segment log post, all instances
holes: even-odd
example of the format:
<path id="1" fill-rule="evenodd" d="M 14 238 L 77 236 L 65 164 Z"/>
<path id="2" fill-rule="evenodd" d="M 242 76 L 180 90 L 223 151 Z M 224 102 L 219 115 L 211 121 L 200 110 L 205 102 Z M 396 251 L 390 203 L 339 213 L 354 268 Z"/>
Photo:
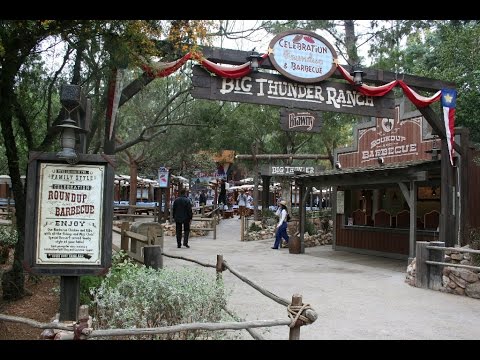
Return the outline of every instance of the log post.
<path id="1" fill-rule="evenodd" d="M 442 266 L 436 265 L 429 265 L 429 288 L 433 290 L 440 290 L 442 287 L 442 282 L 443 270 Z M 444 250 L 429 249 L 429 260 L 439 262 L 444 262 Z M 432 246 L 445 247 L 445 243 L 438 241 L 433 242 L 428 243 Z M 417 268 L 417 275 L 418 273 L 418 266 Z"/>
<path id="2" fill-rule="evenodd" d="M 153 245 L 149 246 L 145 246 L 143 249 L 144 253 L 144 263 L 146 267 L 150 267 L 157 270 L 163 268 L 162 250 L 161 246 L 157 245 Z"/>
<path id="3" fill-rule="evenodd" d="M 217 229 L 216 230 L 217 226 L 217 219 L 214 218 L 212 221 L 213 229 L 213 238 L 215 241 L 216 237 Z"/>
<path id="4" fill-rule="evenodd" d="M 241 225 L 240 229 L 241 233 L 240 235 L 241 241 L 244 241 L 244 234 L 245 228 L 244 230 L 245 225 L 244 223 L 245 219 L 243 215 L 244 214 L 240 215 Z"/>
<path id="5" fill-rule="evenodd" d="M 223 255 L 217 255 L 216 270 L 216 277 L 217 281 L 222 279 L 223 265 Z"/>
<path id="6" fill-rule="evenodd" d="M 81 305 L 78 312 L 78 319 L 76 324 L 74 324 L 74 333 L 73 340 L 82 340 L 86 339 L 86 336 L 82 334 L 82 330 L 89 327 L 89 310 L 88 305 Z"/>
<path id="7" fill-rule="evenodd" d="M 416 246 L 416 269 L 415 286 L 421 288 L 428 288 L 429 278 L 429 266 L 426 262 L 429 258 L 429 251 L 427 248 L 430 242 L 422 241 L 417 241 Z"/>
<path id="8" fill-rule="evenodd" d="M 126 253 L 129 249 L 129 244 L 128 237 L 125 232 L 129 230 L 129 223 L 124 221 L 124 222 L 121 223 L 121 250 L 125 251 Z"/>
<path id="9" fill-rule="evenodd" d="M 303 324 L 303 321 L 299 320 L 297 320 L 294 326 L 295 327 L 290 327 L 289 334 L 289 340 L 300 340 L 300 328 Z M 302 305 L 302 296 L 299 294 L 294 294 L 292 297 L 291 307 L 301 307 Z"/>

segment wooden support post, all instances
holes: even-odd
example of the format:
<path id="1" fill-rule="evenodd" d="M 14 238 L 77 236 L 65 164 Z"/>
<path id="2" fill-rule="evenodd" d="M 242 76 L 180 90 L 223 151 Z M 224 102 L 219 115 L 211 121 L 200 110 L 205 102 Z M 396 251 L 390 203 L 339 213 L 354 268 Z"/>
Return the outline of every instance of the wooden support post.
<path id="1" fill-rule="evenodd" d="M 129 223 L 124 221 L 124 222 L 121 223 L 121 250 L 125 251 L 126 253 L 129 249 L 129 239 L 125 232 L 129 230 Z"/>
<path id="2" fill-rule="evenodd" d="M 410 216 L 409 239 L 409 256 L 408 263 L 409 265 L 415 256 L 417 225 L 417 184 L 415 181 L 411 181 L 410 184 L 409 202 L 410 208 Z"/>
<path id="3" fill-rule="evenodd" d="M 240 235 L 241 241 L 244 241 L 244 230 L 245 232 L 244 225 L 244 218 L 243 213 L 240 217 L 241 222 L 241 226 L 240 229 L 241 233 Z"/>
<path id="4" fill-rule="evenodd" d="M 443 267 L 436 265 L 429 265 L 429 288 L 433 290 L 441 290 L 442 286 Z M 444 262 L 444 251 L 440 250 L 430 249 L 429 252 L 429 260 L 439 262 Z M 445 247 L 445 243 L 438 241 L 433 241 L 428 244 L 431 246 Z M 417 272 L 418 275 L 418 269 Z"/>
<path id="5" fill-rule="evenodd" d="M 427 248 L 430 242 L 422 241 L 417 241 L 416 246 L 416 269 L 415 286 L 421 288 L 428 288 L 429 270 L 429 265 L 425 263 L 429 258 L 429 251 Z"/>
<path id="6" fill-rule="evenodd" d="M 76 321 L 79 307 L 80 299 L 80 276 L 61 276 L 60 283 L 60 313 L 59 320 L 60 322 L 69 321 Z"/>
<path id="7" fill-rule="evenodd" d="M 217 218 L 213 218 L 212 222 L 213 228 L 213 238 L 215 241 L 216 237 L 217 227 L 217 223 L 218 217 Z"/>
<path id="8" fill-rule="evenodd" d="M 216 277 L 217 281 L 222 279 L 223 265 L 223 255 L 218 255 L 217 253 L 216 271 Z"/>
<path id="9" fill-rule="evenodd" d="M 298 319 L 295 325 L 295 326 L 290 328 L 289 335 L 289 340 L 300 340 L 300 328 L 302 324 L 303 326 L 303 321 L 299 320 Z M 293 294 L 292 299 L 291 306 L 295 307 L 302 306 L 302 296 L 298 294 Z"/>
<path id="10" fill-rule="evenodd" d="M 86 328 L 88 328 L 89 324 L 88 325 L 89 317 L 89 310 L 88 305 L 81 305 L 78 312 L 78 319 L 76 324 L 74 324 L 74 333 L 73 340 L 82 340 L 86 339 L 86 335 L 82 335 L 82 330 Z"/>
<path id="11" fill-rule="evenodd" d="M 144 264 L 148 267 L 150 267 L 157 270 L 163 268 L 162 248 L 158 245 L 152 245 L 150 246 L 146 246 L 143 248 L 144 252 Z"/>

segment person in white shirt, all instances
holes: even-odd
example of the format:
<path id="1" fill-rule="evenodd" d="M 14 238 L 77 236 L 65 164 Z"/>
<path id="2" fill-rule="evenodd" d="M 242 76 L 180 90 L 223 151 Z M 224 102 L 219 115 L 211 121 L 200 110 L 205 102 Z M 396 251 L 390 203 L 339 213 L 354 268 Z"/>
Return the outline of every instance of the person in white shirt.
<path id="1" fill-rule="evenodd" d="M 239 218 L 243 217 L 241 216 L 246 216 L 246 213 L 247 197 L 245 194 L 243 189 L 240 189 L 240 193 L 237 198 L 237 200 L 239 211 Z"/>
<path id="2" fill-rule="evenodd" d="M 288 212 L 286 206 L 286 201 L 283 200 L 279 202 L 279 206 L 277 210 L 276 214 L 279 218 L 276 229 L 276 235 L 275 242 L 272 249 L 279 249 L 283 237 L 288 245 L 289 237 L 287 231 L 288 224 L 287 222 Z"/>

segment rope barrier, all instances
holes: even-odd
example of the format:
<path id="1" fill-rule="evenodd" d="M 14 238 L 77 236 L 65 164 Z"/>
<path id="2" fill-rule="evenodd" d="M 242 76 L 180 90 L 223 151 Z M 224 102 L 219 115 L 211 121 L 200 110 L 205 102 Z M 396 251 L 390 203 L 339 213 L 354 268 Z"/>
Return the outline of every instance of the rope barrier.
<path id="1" fill-rule="evenodd" d="M 307 325 L 312 323 L 312 321 L 308 318 L 306 316 L 302 315 L 303 311 L 307 310 L 308 309 L 312 309 L 310 305 L 311 304 L 303 304 L 300 306 L 295 306 L 290 304 L 287 308 L 289 318 L 292 319 L 292 320 L 289 326 L 291 328 L 295 327 L 297 320 L 301 320 L 302 321 Z"/>

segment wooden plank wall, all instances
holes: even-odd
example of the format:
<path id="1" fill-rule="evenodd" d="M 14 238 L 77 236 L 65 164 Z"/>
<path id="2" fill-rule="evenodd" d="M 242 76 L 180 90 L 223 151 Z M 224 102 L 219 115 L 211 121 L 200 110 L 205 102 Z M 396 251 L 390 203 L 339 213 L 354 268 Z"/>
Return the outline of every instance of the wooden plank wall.
<path id="1" fill-rule="evenodd" d="M 468 212 L 467 217 L 468 217 L 467 226 L 472 227 L 480 227 L 480 158 L 480 151 L 472 149 L 470 156 L 470 160 L 467 165 L 467 170 L 468 188 L 464 197 L 463 196 L 463 201 L 467 201 L 466 207 Z"/>
<path id="2" fill-rule="evenodd" d="M 370 230 L 363 228 L 342 228 L 343 215 L 337 215 L 336 228 L 336 245 L 339 246 L 390 253 L 400 254 L 405 255 L 409 255 L 409 234 L 408 229 L 402 231 L 390 229 L 385 231 L 377 230 Z M 420 231 L 417 235 L 417 241 L 434 241 L 433 237 L 427 234 L 422 234 Z M 438 240 L 438 234 L 437 236 L 435 240 Z"/>

